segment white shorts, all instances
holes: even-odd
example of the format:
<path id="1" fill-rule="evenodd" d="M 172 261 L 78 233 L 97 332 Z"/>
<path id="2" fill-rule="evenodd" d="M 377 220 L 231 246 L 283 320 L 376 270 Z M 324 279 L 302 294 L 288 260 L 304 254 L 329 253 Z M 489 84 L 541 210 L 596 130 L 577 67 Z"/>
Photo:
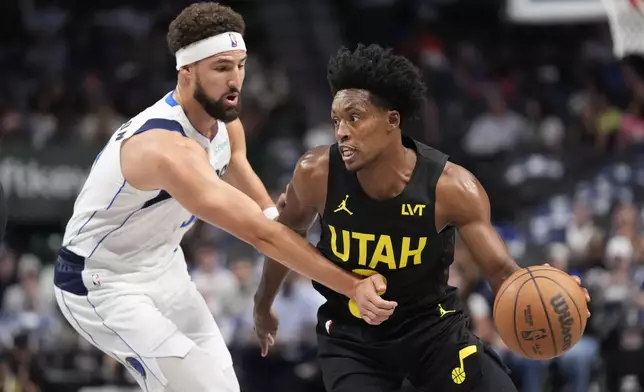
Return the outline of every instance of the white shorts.
<path id="1" fill-rule="evenodd" d="M 132 291 L 120 287 L 117 291 L 105 286 L 99 290 L 92 290 L 84 297 L 55 288 L 56 299 L 64 316 L 77 332 L 99 349 L 117 360 L 129 369 L 143 390 L 149 392 L 163 392 L 172 390 L 168 385 L 168 380 L 158 363 L 158 359 L 172 357 L 182 360 L 195 346 L 207 352 L 213 363 L 203 364 L 205 373 L 212 385 L 230 385 L 237 382 L 232 371 L 232 360 L 223 338 L 203 298 L 192 282 L 178 290 L 169 290 L 160 282 L 156 282 L 154 291 L 141 292 L 141 287 L 132 287 Z M 230 391 L 229 386 L 211 390 Z"/>

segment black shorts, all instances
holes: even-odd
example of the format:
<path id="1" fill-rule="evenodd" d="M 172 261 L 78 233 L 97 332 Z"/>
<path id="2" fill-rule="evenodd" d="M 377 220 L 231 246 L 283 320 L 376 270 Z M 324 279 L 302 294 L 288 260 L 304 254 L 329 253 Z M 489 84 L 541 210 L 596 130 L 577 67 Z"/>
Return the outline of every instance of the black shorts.
<path id="1" fill-rule="evenodd" d="M 517 392 L 516 388 L 510 378 L 507 369 L 498 356 L 481 342 L 469 329 L 463 314 L 448 315 L 444 320 L 421 320 L 412 328 L 397 337 L 391 336 L 383 340 L 376 328 L 358 324 L 329 323 L 330 318 L 324 316 L 325 310 L 321 308 L 317 327 L 319 359 L 326 389 L 330 392 L 398 392 L 405 378 L 420 392 Z"/>

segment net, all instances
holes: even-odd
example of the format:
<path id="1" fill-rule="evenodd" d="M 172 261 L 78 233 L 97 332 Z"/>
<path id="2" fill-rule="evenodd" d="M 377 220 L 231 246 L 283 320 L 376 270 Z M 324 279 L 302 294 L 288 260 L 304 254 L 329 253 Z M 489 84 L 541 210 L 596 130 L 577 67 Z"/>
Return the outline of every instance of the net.
<path id="1" fill-rule="evenodd" d="M 613 40 L 614 52 L 618 58 L 622 59 L 628 56 L 644 56 L 644 0 L 602 0 L 607 12 L 612 36 Z"/>

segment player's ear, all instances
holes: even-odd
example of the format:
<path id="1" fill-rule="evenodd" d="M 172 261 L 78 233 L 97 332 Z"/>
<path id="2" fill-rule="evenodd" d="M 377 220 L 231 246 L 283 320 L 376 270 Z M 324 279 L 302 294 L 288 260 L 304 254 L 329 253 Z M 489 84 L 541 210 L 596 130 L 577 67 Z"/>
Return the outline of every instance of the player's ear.
<path id="1" fill-rule="evenodd" d="M 191 77 L 191 76 L 195 71 L 195 67 L 192 65 L 187 65 L 182 67 L 181 67 L 178 72 L 180 77 L 182 75 L 186 77 Z"/>
<path id="2" fill-rule="evenodd" d="M 393 111 L 388 111 L 388 123 L 391 129 L 394 129 L 399 128 L 400 124 L 400 115 L 398 111 L 392 110 Z"/>

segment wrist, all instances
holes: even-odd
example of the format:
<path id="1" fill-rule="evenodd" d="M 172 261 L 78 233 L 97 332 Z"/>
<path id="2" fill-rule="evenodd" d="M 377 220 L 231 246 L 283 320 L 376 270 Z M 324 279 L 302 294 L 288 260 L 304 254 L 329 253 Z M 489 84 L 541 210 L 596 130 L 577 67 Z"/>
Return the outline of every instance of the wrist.
<path id="1" fill-rule="evenodd" d="M 271 220 L 276 220 L 279 215 L 279 213 L 276 207 L 274 205 L 263 209 L 263 213 L 265 217 Z"/>
<path id="2" fill-rule="evenodd" d="M 262 293 L 261 289 L 260 287 L 254 297 L 254 306 L 253 308 L 256 313 L 259 312 L 269 310 L 272 306 L 273 298 L 270 298 Z"/>
<path id="3" fill-rule="evenodd" d="M 350 278 L 350 285 L 346 293 L 342 293 L 351 299 L 355 298 L 359 284 L 362 282 L 362 279 L 356 278 L 357 277 L 351 275 L 349 278 Z"/>

